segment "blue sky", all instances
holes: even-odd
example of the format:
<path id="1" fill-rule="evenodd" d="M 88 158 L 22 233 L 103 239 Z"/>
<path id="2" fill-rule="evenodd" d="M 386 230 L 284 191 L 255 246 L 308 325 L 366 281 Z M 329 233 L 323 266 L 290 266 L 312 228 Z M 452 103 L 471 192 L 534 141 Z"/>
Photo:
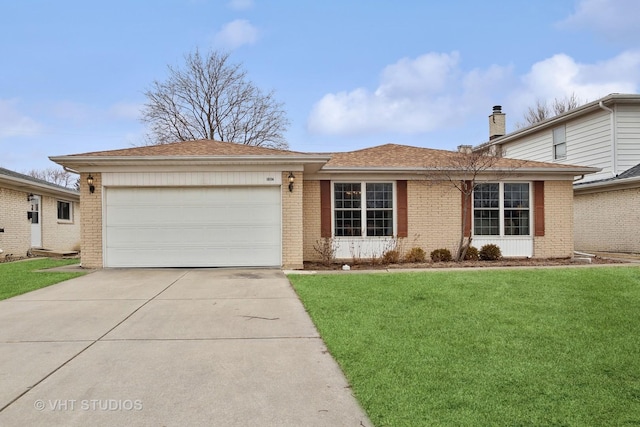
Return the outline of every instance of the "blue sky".
<path id="1" fill-rule="evenodd" d="M 509 132 L 530 104 L 574 93 L 587 102 L 614 92 L 637 93 L 640 83 L 640 27 L 637 23 L 638 0 L 459 0 L 443 1 L 323 0 L 167 0 L 23 1 L 2 1 L 0 13 L 0 166 L 21 172 L 55 166 L 47 156 L 129 147 L 144 143 L 145 128 L 139 121 L 140 107 L 146 102 L 143 94 L 153 81 L 165 79 L 168 65 L 181 65 L 184 54 L 197 48 L 204 52 L 212 49 L 230 52 L 232 62 L 241 63 L 254 83 L 265 91 L 274 90 L 277 99 L 285 104 L 291 124 L 286 136 L 291 150 L 313 152 L 351 150 L 390 142 L 435 148 L 453 149 L 460 144 L 480 144 L 488 139 L 488 117 L 494 104 L 503 105 Z"/>

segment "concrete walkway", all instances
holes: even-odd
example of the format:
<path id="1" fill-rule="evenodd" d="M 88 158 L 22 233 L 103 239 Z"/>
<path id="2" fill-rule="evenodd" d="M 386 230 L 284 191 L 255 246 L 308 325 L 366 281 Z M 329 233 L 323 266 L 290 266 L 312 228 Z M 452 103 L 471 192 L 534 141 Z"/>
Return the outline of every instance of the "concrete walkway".
<path id="1" fill-rule="evenodd" d="M 343 375 L 330 355 L 284 274 L 277 270 L 177 269 L 104 270 L 0 302 L 0 426 L 44 425 L 93 426 L 123 425 L 134 426 L 372 426 L 353 397 Z"/>

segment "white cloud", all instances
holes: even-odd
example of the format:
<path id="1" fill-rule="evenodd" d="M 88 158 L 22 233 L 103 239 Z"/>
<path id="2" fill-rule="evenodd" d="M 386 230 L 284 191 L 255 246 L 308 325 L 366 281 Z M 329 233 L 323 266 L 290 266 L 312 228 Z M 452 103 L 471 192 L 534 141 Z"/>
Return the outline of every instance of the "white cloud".
<path id="1" fill-rule="evenodd" d="M 384 131 L 389 131 L 412 134 L 426 132 L 459 123 L 466 112 L 480 107 L 481 103 L 488 104 L 489 91 L 499 81 L 509 74 L 509 68 L 494 66 L 485 71 L 474 70 L 465 74 L 459 66 L 460 58 L 457 52 L 450 53 L 429 53 L 413 59 L 403 58 L 396 63 L 388 66 L 382 71 L 380 85 L 372 92 L 364 88 L 358 88 L 352 91 L 326 95 L 314 106 L 308 121 L 308 127 L 311 132 L 329 134 L 363 134 Z"/>
<path id="2" fill-rule="evenodd" d="M 579 0 L 574 13 L 564 20 L 558 23 L 558 27 L 572 29 L 586 29 L 601 33 L 607 38 L 622 38 L 634 35 L 640 35 L 640 26 L 637 21 L 638 0 Z"/>
<path id="3" fill-rule="evenodd" d="M 259 35 L 258 29 L 246 20 L 235 20 L 224 25 L 220 31 L 214 36 L 214 41 L 216 45 L 224 47 L 228 49 L 234 49 L 243 45 L 255 43 L 258 39 Z"/>
<path id="4" fill-rule="evenodd" d="M 511 95 L 513 107 L 523 110 L 532 105 L 538 100 L 552 100 L 556 98 L 560 99 L 574 94 L 583 101 L 592 101 L 612 93 L 636 93 L 640 87 L 640 51 L 627 51 L 607 60 L 591 64 L 579 63 L 569 56 L 564 54 L 558 54 L 534 64 L 529 72 L 521 78 L 521 85 Z"/>
<path id="5" fill-rule="evenodd" d="M 404 58 L 382 70 L 379 86 L 374 90 L 359 88 L 343 92 L 326 94 L 315 104 L 309 116 L 307 125 L 310 132 L 320 134 L 354 135 L 381 132 L 395 132 L 407 134 L 418 134 L 458 125 L 467 120 L 490 113 L 490 107 L 495 104 L 502 104 L 515 122 L 529 106 L 536 104 L 536 100 L 551 100 L 575 94 L 584 101 L 591 101 L 612 93 L 636 93 L 640 87 L 640 51 L 628 51 L 606 60 L 589 64 L 579 63 L 566 54 L 558 54 L 533 64 L 525 75 L 515 76 L 512 66 L 492 65 L 485 69 L 464 70 L 458 53 L 441 54 L 431 53 L 412 59 Z"/>
<path id="6" fill-rule="evenodd" d="M 4 138 L 20 136 L 32 136 L 41 131 L 42 125 L 30 117 L 18 111 L 17 104 L 18 104 L 17 100 L 4 100 L 0 99 L 0 139 Z"/>
<path id="7" fill-rule="evenodd" d="M 254 4 L 254 0 L 231 0 L 228 5 L 231 9 L 238 10 L 247 10 L 253 8 Z"/>

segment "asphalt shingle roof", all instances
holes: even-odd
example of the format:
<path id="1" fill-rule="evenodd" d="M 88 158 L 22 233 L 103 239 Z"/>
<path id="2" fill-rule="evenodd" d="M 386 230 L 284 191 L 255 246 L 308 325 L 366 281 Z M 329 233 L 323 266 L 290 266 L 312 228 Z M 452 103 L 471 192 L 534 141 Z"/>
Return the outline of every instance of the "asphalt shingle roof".
<path id="1" fill-rule="evenodd" d="M 128 156 L 212 156 L 221 155 L 219 156 L 247 155 L 299 155 L 305 153 L 263 147 L 211 140 L 195 140 L 189 141 L 177 142 L 159 145 L 152 145 L 105 151 L 101 151 L 77 154 L 71 155 L 81 157 L 102 157 L 107 156 L 111 157 Z"/>
<path id="2" fill-rule="evenodd" d="M 56 184 L 40 179 L 33 177 L 29 175 L 22 174 L 11 170 L 0 167 L 0 175 L 4 175 L 10 177 L 16 178 L 32 182 L 35 184 L 46 185 L 51 187 L 66 190 L 76 191 L 75 190 Z"/>

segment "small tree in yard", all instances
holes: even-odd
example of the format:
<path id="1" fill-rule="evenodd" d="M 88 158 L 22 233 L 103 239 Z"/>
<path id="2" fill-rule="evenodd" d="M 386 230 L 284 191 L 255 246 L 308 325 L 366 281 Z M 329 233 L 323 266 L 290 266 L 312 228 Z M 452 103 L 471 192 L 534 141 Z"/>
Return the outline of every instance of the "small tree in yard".
<path id="1" fill-rule="evenodd" d="M 473 225 L 467 223 L 471 207 L 473 193 L 482 176 L 490 173 L 493 181 L 503 179 L 514 171 L 518 164 L 527 162 L 510 159 L 503 159 L 501 151 L 493 146 L 480 150 L 473 151 L 471 146 L 461 146 L 459 153 L 451 153 L 435 167 L 431 167 L 429 172 L 425 174 L 427 180 L 431 183 L 445 183 L 456 189 L 465 201 L 462 205 L 462 218 L 458 248 L 454 260 L 458 262 L 463 260 L 472 241 L 471 232 L 467 237 L 465 231 Z"/>

